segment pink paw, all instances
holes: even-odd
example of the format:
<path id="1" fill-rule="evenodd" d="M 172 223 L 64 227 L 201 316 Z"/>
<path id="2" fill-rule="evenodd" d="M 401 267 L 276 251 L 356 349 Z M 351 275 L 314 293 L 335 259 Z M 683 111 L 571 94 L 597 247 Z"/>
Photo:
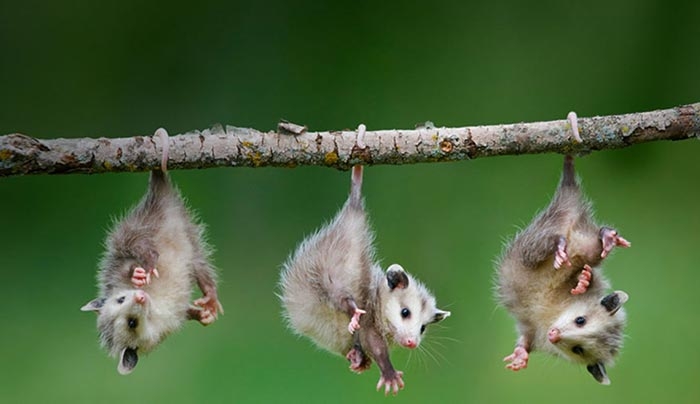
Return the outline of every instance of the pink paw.
<path id="1" fill-rule="evenodd" d="M 580 274 L 578 278 L 578 282 L 575 288 L 572 289 L 570 293 L 573 295 L 577 295 L 582 294 L 586 292 L 592 278 L 592 268 L 586 264 Z"/>
<path id="2" fill-rule="evenodd" d="M 157 269 L 153 268 L 150 272 L 140 267 L 134 268 L 131 280 L 132 283 L 135 287 L 140 288 L 151 283 L 151 273 L 156 278 L 160 277 Z"/>
<path id="3" fill-rule="evenodd" d="M 615 246 L 624 247 L 630 247 L 631 243 L 619 235 L 617 231 L 611 228 L 603 227 L 600 231 L 600 236 L 602 243 L 603 250 L 601 254 L 601 258 L 605 258 L 612 250 Z"/>
<path id="4" fill-rule="evenodd" d="M 214 322 L 216 320 L 216 316 L 209 311 L 210 310 L 202 309 L 199 313 L 199 320 L 198 320 L 201 324 L 205 326 L 210 324 Z"/>
<path id="5" fill-rule="evenodd" d="M 358 308 L 356 308 L 354 313 L 348 325 L 348 330 L 352 335 L 356 331 L 360 329 L 360 325 L 359 321 L 361 315 L 366 313 L 366 311 Z"/>
<path id="6" fill-rule="evenodd" d="M 223 307 L 216 296 L 206 295 L 201 298 L 197 299 L 193 301 L 193 305 L 200 307 L 202 309 L 199 315 L 199 320 L 203 325 L 207 325 L 213 323 L 218 317 L 218 313 L 224 313 Z"/>
<path id="7" fill-rule="evenodd" d="M 568 267 L 572 265 L 567 254 L 566 250 L 567 240 L 563 237 L 559 237 L 557 244 L 557 249 L 555 253 L 554 262 L 554 268 L 559 269 L 563 264 L 567 264 Z"/>
<path id="8" fill-rule="evenodd" d="M 404 388 L 404 383 L 402 379 L 403 371 L 394 371 L 393 375 L 387 376 L 382 375 L 380 378 L 376 388 L 378 391 L 383 386 L 385 386 L 385 396 L 391 391 L 395 396 L 399 390 Z"/>
<path id="9" fill-rule="evenodd" d="M 526 368 L 528 362 L 529 356 L 528 352 L 524 348 L 520 346 L 516 346 L 513 353 L 502 360 L 506 362 L 511 362 L 505 367 L 512 370 L 517 371 Z"/>
<path id="10" fill-rule="evenodd" d="M 360 349 L 353 348 L 347 353 L 346 358 L 350 363 L 350 370 L 358 374 L 370 368 L 371 362 Z"/>

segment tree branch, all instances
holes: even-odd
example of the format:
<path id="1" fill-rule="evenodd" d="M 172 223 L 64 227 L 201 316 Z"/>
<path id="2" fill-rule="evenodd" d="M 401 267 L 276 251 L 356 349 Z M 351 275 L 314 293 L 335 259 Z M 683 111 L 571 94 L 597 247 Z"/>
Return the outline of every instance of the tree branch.
<path id="1" fill-rule="evenodd" d="M 461 160 L 493 156 L 543 153 L 550 152 L 579 154 L 597 150 L 619 148 L 649 141 L 700 138 L 700 102 L 670 109 L 603 117 L 581 118 L 577 121 L 583 143 L 574 141 L 568 120 L 454 128 L 423 126 L 416 129 L 367 131 L 360 143 L 364 148 L 358 146 L 357 131 L 309 132 L 303 127 L 286 122 L 280 124 L 277 132 L 261 132 L 254 129 L 216 126 L 212 128 L 171 137 L 168 167 L 172 169 L 203 168 L 222 166 L 242 166 L 255 167 L 270 166 L 293 167 L 303 165 L 317 165 L 346 169 L 355 164 L 404 164 Z M 20 134 L 0 135 L 0 176 L 47 173 L 51 174 L 144 171 L 160 167 L 160 139 L 144 136 L 117 138 L 36 139 Z"/>

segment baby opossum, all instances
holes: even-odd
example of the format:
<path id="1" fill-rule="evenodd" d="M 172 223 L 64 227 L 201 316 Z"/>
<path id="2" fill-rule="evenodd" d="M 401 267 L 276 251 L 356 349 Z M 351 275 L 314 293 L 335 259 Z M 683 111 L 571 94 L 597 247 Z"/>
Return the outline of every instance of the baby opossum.
<path id="1" fill-rule="evenodd" d="M 609 284 L 597 267 L 615 246 L 629 247 L 630 243 L 611 228 L 598 226 L 593 221 L 591 204 L 584 199 L 575 175 L 572 156 L 566 156 L 560 184 L 548 208 L 539 214 L 527 228 L 521 231 L 507 247 L 498 265 L 497 294 L 499 300 L 515 318 L 520 336 L 513 353 L 503 360 L 509 362 L 507 368 L 517 371 L 527 366 L 529 351 L 542 350 L 583 364 L 599 383 L 610 384 L 604 365 L 610 364 L 621 348 L 626 315 L 621 307 L 628 299 L 628 295 L 620 290 L 606 295 Z"/>
<path id="2" fill-rule="evenodd" d="M 106 240 L 106 250 L 101 261 L 98 275 L 99 297 L 87 303 L 81 310 L 97 312 L 97 326 L 101 343 L 113 357 L 119 356 L 118 372 L 122 374 L 129 374 L 137 364 L 139 354 L 145 354 L 151 351 L 170 334 L 178 329 L 186 319 L 198 320 L 203 326 L 212 323 L 223 309 L 217 297 L 216 274 L 209 261 L 210 250 L 203 238 L 203 226 L 194 223 L 178 192 L 171 183 L 166 168 L 168 153 L 168 134 L 162 127 L 155 133 L 162 139 L 163 155 L 161 170 L 151 170 L 148 191 L 139 204 L 114 226 Z M 193 281 L 196 281 L 204 296 L 196 300 L 190 306 L 190 297 Z"/>
<path id="3" fill-rule="evenodd" d="M 302 242 L 284 265 L 280 279 L 281 297 L 289 327 L 298 334 L 307 336 L 320 347 L 348 358 L 351 371 L 359 373 L 369 368 L 372 358 L 378 363 L 381 374 L 377 389 L 385 385 L 385 394 L 392 390 L 395 395 L 404 385 L 401 371 L 395 370 L 389 358 L 389 344 L 393 342 L 412 349 L 419 345 L 428 324 L 438 322 L 449 316 L 450 312 L 437 309 L 435 299 L 429 291 L 399 265 L 393 263 L 384 274 L 374 257 L 373 234 L 369 226 L 361 193 L 363 166 L 355 166 L 352 171 L 350 196 L 343 207 L 332 221 Z"/>

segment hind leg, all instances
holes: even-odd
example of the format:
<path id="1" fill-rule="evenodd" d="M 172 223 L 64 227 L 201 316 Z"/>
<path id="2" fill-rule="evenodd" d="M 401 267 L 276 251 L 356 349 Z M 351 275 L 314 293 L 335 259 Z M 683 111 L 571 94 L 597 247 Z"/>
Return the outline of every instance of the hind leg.
<path id="1" fill-rule="evenodd" d="M 358 334 L 355 334 L 354 340 L 355 340 L 353 347 L 347 352 L 346 358 L 350 363 L 350 370 L 358 374 L 370 368 L 371 364 L 371 360 L 369 356 L 367 356 L 359 342 Z"/>

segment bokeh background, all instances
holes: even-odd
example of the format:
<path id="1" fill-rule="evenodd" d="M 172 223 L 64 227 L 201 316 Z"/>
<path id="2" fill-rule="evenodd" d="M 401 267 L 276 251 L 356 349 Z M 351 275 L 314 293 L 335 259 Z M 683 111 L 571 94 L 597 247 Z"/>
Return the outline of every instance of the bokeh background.
<path id="1" fill-rule="evenodd" d="M 42 138 L 150 135 L 160 125 L 175 134 L 220 123 L 271 130 L 282 117 L 315 130 L 353 128 L 363 121 L 370 129 L 409 128 L 428 119 L 440 127 L 562 119 L 573 109 L 582 117 L 644 111 L 700 101 L 700 2 L 632 0 L 571 2 L 485 2 L 150 1 L 1 1 L 0 6 L 0 134 L 19 132 Z M 291 169 L 226 168 L 172 172 L 174 180 L 208 227 L 222 281 L 220 295 L 227 313 L 210 328 L 191 323 L 142 360 L 132 376 L 118 376 L 115 361 L 98 347 L 94 315 L 78 311 L 96 293 L 95 274 L 105 234 L 113 219 L 134 204 L 146 189 L 147 173 L 0 178 L 0 403 L 385 402 L 373 388 L 379 376 L 376 366 L 360 376 L 348 372 L 346 360 L 323 352 L 285 330 L 275 292 L 280 264 L 300 240 L 334 214 L 347 196 L 349 173 L 319 167 Z M 634 248 L 618 251 L 604 265 L 615 287 L 629 292 L 627 342 L 617 365 L 609 370 L 612 386 L 599 386 L 584 369 L 542 354 L 534 354 L 528 369 L 517 374 L 505 370 L 501 358 L 511 351 L 516 337 L 513 322 L 491 297 L 493 262 L 506 240 L 548 202 L 559 177 L 560 155 L 502 157 L 452 163 L 368 167 L 364 188 L 383 265 L 399 262 L 433 289 L 441 306 L 454 312 L 440 327 L 431 327 L 422 352 L 392 351 L 396 367 L 405 371 L 406 388 L 392 402 L 696 402 L 700 399 L 698 333 L 700 238 L 699 186 L 700 141 L 688 140 L 597 152 L 577 160 L 579 172 L 600 220 L 618 227 Z"/>

